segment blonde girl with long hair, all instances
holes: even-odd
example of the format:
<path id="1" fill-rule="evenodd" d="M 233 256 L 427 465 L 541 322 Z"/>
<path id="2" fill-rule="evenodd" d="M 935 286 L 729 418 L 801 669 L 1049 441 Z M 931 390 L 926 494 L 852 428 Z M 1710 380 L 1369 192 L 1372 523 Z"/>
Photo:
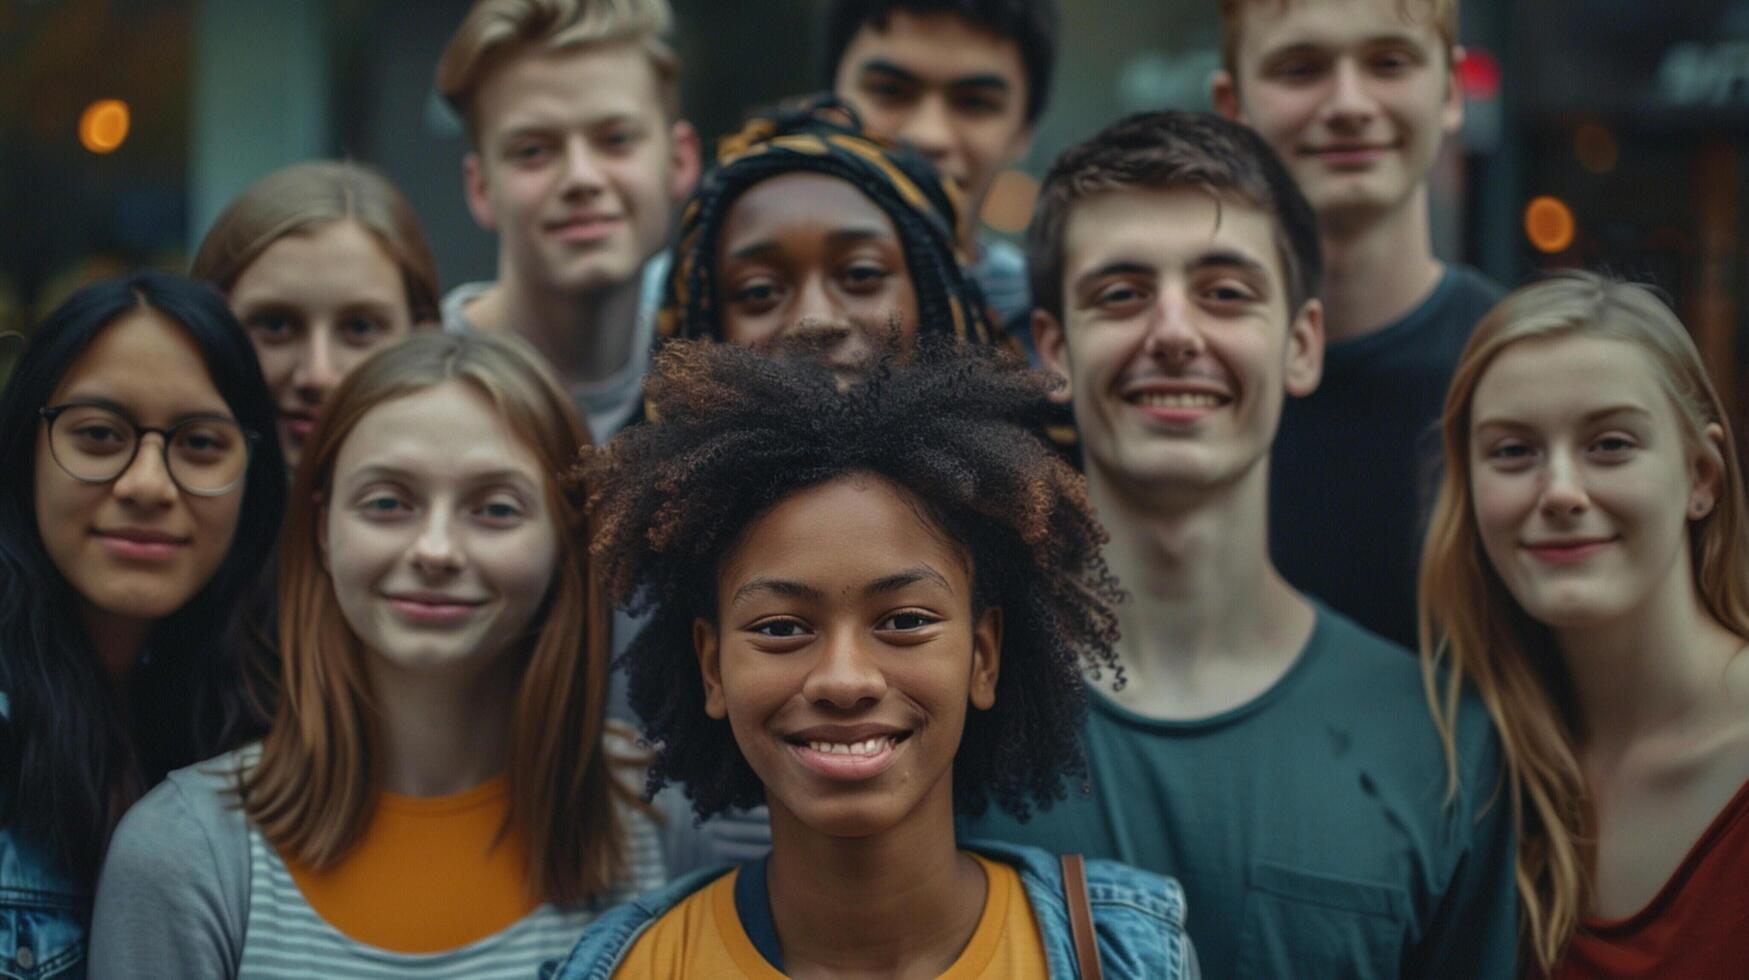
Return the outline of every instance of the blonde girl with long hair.
<path id="1" fill-rule="evenodd" d="M 1518 836 L 1517 876 L 1522 907 L 1522 959 L 1529 974 L 1562 977 L 1716 976 L 1729 964 L 1749 964 L 1749 623 L 1749 533 L 1742 474 L 1728 416 L 1683 325 L 1647 287 L 1572 272 L 1518 289 L 1478 324 L 1457 369 L 1444 412 L 1445 470 L 1420 574 L 1421 636 L 1428 688 L 1448 740 L 1461 685 L 1475 685 L 1501 733 Z"/>
<path id="2" fill-rule="evenodd" d="M 94 928 L 93 973 L 105 976 L 308 976 L 523 977 L 568 949 L 594 912 L 662 880 L 657 832 L 615 770 L 626 743 L 605 733 L 608 608 L 585 549 L 580 494 L 558 478 L 589 439 L 582 421 L 535 354 L 514 338 L 429 332 L 374 355 L 343 382 L 316 429 L 294 483 L 279 571 L 283 698 L 262 743 L 173 775 L 123 820 L 101 877 Z"/>

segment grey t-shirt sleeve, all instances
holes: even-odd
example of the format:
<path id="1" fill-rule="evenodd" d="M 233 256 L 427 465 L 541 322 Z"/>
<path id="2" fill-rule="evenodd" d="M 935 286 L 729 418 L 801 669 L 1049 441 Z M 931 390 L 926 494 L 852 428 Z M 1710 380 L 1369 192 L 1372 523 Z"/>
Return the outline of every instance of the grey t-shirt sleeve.
<path id="1" fill-rule="evenodd" d="M 129 978 L 197 977 L 218 978 L 235 976 L 240 961 L 248 903 L 247 829 L 242 814 L 233 808 L 223 774 L 190 769 L 174 773 L 131 808 L 117 827 L 100 874 L 90 935 L 89 963 L 91 976 Z"/>

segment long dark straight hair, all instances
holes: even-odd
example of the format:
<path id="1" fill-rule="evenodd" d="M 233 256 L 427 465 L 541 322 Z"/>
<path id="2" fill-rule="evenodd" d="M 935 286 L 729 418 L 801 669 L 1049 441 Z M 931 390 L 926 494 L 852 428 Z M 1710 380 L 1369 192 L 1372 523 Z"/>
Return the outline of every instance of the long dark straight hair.
<path id="1" fill-rule="evenodd" d="M 0 397 L 0 687 L 8 702 L 7 721 L 0 725 L 0 822 L 48 846 L 76 885 L 91 889 L 113 828 L 128 805 L 168 771 L 231 748 L 246 732 L 253 718 L 243 689 L 243 665 L 226 638 L 246 590 L 269 560 L 286 504 L 285 465 L 276 435 L 273 405 L 252 347 L 220 295 L 210 286 L 163 273 L 147 272 L 90 285 L 70 297 L 35 330 Z M 145 306 L 176 322 L 197 345 L 214 386 L 242 427 L 256 433 L 235 536 L 218 571 L 188 603 L 154 625 L 147 645 L 152 657 L 133 672 L 125 689 L 118 690 L 102 669 L 81 622 L 77 593 L 49 558 L 41 540 L 34 505 L 35 462 L 42 424 L 37 412 L 97 335 L 122 315 Z"/>

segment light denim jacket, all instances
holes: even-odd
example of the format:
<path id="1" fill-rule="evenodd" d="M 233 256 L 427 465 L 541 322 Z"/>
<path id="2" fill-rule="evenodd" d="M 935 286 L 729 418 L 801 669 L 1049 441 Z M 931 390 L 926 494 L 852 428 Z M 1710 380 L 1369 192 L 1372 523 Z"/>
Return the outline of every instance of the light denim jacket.
<path id="1" fill-rule="evenodd" d="M 47 848 L 7 827 L 0 827 L 0 978 L 7 980 L 68 980 L 86 975 L 86 919 L 90 898 L 78 890 Z M 0 725 L 5 724 L 9 714 L 5 693 L 0 691 Z"/>
<path id="2" fill-rule="evenodd" d="M 1086 861 L 1087 884 L 1104 976 L 1110 980 L 1195 980 L 1199 975 L 1195 955 L 1184 929 L 1185 913 L 1183 891 L 1176 881 L 1110 860 Z M 589 925 L 567 959 L 544 966 L 541 980 L 608 980 L 646 929 L 675 906 L 726 872 L 720 867 L 687 874 L 664 888 L 612 909 Z M 1041 934 L 1050 977 L 1068 980 L 1078 975 L 1058 856 L 1036 848 L 984 842 L 962 843 L 962 847 L 1014 867 L 1019 874 Z"/>

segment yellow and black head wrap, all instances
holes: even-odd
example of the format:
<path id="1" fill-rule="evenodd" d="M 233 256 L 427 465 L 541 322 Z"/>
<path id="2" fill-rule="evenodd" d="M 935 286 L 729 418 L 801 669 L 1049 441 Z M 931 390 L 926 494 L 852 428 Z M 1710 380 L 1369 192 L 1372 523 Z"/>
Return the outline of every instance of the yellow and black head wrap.
<path id="1" fill-rule="evenodd" d="M 717 158 L 682 211 L 671 270 L 657 324 L 660 339 L 691 338 L 721 339 L 720 304 L 715 272 L 718 242 L 727 213 L 741 194 L 757 183 L 788 172 L 809 171 L 837 176 L 855 186 L 888 215 L 897 231 L 917 295 L 919 333 L 946 333 L 979 344 L 1008 343 L 965 264 L 959 248 L 957 194 L 926 159 L 917 153 L 864 132 L 853 109 L 828 95 L 815 95 L 755 113 L 740 131 L 718 140 Z"/>

